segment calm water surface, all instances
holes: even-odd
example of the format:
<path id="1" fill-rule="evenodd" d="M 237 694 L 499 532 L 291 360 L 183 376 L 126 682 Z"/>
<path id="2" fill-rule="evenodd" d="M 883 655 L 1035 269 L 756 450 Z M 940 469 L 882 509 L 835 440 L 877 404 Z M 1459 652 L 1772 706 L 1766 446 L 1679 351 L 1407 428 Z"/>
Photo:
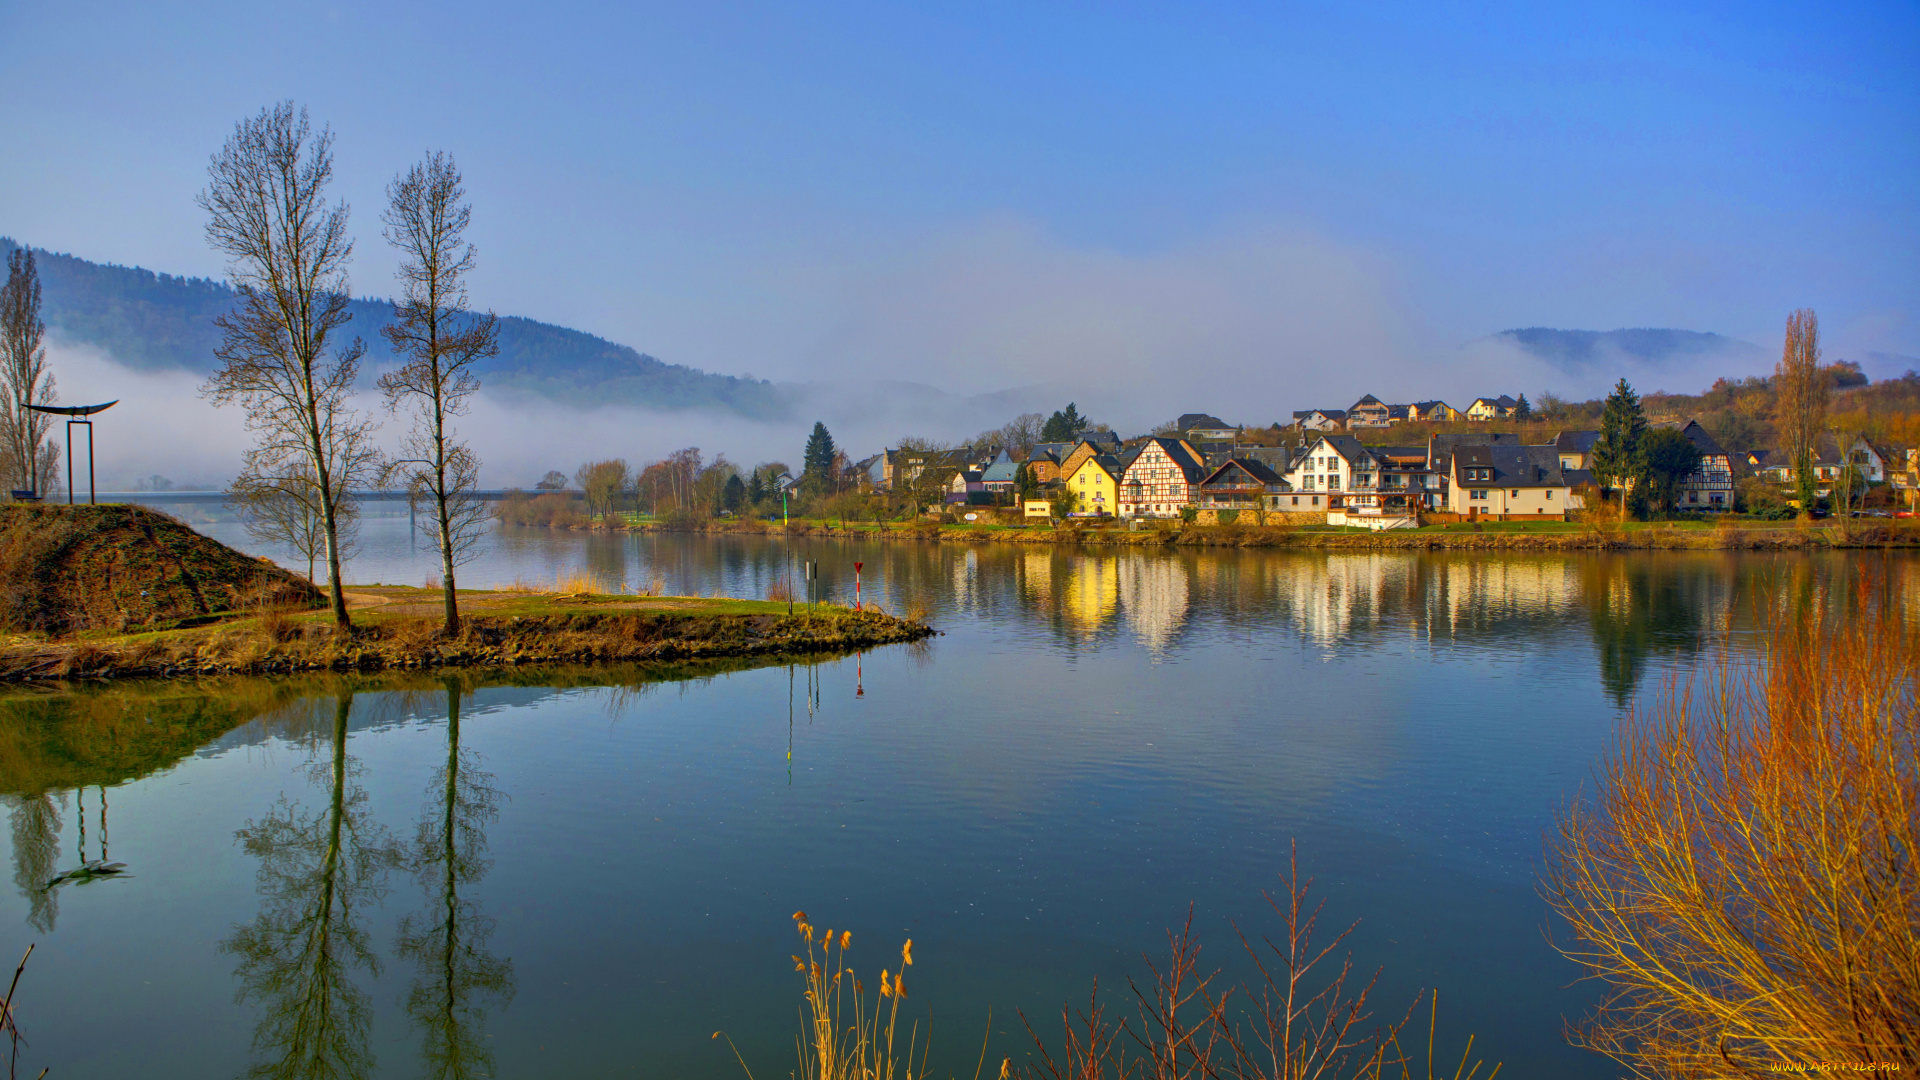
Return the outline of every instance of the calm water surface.
<path id="1" fill-rule="evenodd" d="M 1725 642 L 1744 652 L 1781 597 L 1821 599 L 1869 566 L 1920 600 L 1920 564 L 1907 558 L 1710 555 L 1464 557 L 814 543 L 791 554 L 821 561 L 827 595 L 849 597 L 859 559 L 867 595 L 892 608 L 927 603 L 943 637 L 810 665 L 674 672 L 627 670 L 398 681 L 321 678 L 12 695 L 0 707 L 0 785 L 10 822 L 0 944 L 39 943 L 21 990 L 27 1061 L 71 1077 L 346 1076 L 740 1076 L 713 1030 L 726 1029 L 762 1077 L 790 1071 L 798 994 L 791 912 L 855 933 L 852 958 L 874 975 L 914 939 L 909 1002 L 932 1020 L 939 1071 L 970 1076 L 985 1033 L 993 1059 L 1028 1051 L 1017 1009 L 1051 1032 L 1062 1001 L 1123 983 L 1191 905 L 1211 963 L 1243 976 L 1232 927 L 1272 930 L 1263 902 L 1295 843 L 1333 927 L 1361 920 L 1350 942 L 1360 968 L 1381 968 L 1380 1013 L 1398 1015 L 1419 987 L 1440 987 L 1443 1027 L 1508 1063 L 1503 1076 L 1600 1077 L 1614 1071 L 1562 1044 L 1561 1023 L 1590 999 L 1552 949 L 1537 886 L 1544 832 L 1593 767 L 1623 709 Z M 789 553 L 761 539 L 615 537 L 519 529 L 498 534 L 464 578 L 476 587 L 588 569 L 613 589 L 756 595 L 783 576 Z M 416 583 L 431 571 L 431 553 L 409 545 L 404 519 L 371 519 L 351 579 Z M 41 888 L 54 875 L 101 856 L 128 863 L 131 878 Z"/>

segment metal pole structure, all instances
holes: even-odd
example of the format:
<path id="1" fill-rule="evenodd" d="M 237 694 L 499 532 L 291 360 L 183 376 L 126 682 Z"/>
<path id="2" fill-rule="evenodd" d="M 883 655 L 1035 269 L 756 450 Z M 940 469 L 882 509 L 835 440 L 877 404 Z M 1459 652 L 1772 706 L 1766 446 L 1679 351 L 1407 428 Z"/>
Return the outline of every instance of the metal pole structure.
<path id="1" fill-rule="evenodd" d="M 84 406 L 64 406 L 36 405 L 22 402 L 25 408 L 39 413 L 68 416 L 66 432 L 69 479 L 69 505 L 74 505 L 74 480 L 71 427 L 77 422 L 88 425 L 89 474 L 89 504 L 96 504 L 95 470 L 91 420 L 77 419 L 104 411 L 117 403 L 118 399 L 103 404 Z M 31 481 L 37 493 L 37 476 Z"/>
<path id="2" fill-rule="evenodd" d="M 791 619 L 793 613 L 793 600 L 791 588 L 792 568 L 792 554 L 790 528 L 790 520 L 788 514 L 788 488 L 784 485 L 781 490 L 783 515 L 783 538 L 788 558 L 788 564 L 786 568 L 786 577 L 789 609 L 788 614 Z"/>
<path id="3" fill-rule="evenodd" d="M 855 610 L 858 611 L 862 610 L 861 592 L 861 571 L 863 563 L 857 560 L 855 564 L 856 572 L 856 597 Z"/>

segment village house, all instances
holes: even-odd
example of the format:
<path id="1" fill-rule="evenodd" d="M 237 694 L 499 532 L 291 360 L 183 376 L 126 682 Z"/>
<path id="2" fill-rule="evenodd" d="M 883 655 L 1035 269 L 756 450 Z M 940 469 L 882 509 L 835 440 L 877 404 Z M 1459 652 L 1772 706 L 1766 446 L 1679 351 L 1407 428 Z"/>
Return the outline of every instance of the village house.
<path id="1" fill-rule="evenodd" d="M 1280 498 L 1288 490 L 1283 478 L 1262 462 L 1244 457 L 1227 460 L 1198 484 L 1195 504 L 1202 508 L 1220 510 L 1280 510 Z"/>
<path id="2" fill-rule="evenodd" d="M 948 483 L 946 502 L 951 503 L 973 503 L 977 504 L 990 502 L 991 498 L 986 492 L 981 470 L 973 468 L 965 468 L 956 472 Z"/>
<path id="3" fill-rule="evenodd" d="M 1051 483 L 1061 475 L 1062 461 L 1073 449 L 1075 444 L 1060 442 L 1035 444 L 1025 462 L 1031 477 L 1040 484 Z"/>
<path id="4" fill-rule="evenodd" d="M 1314 409 L 1293 412 L 1293 425 L 1305 431 L 1317 431 L 1321 432 L 1341 430 L 1345 427 L 1347 415 L 1345 410 L 1325 410 Z"/>
<path id="5" fill-rule="evenodd" d="M 1854 436 L 1843 455 L 1840 442 L 1832 435 L 1826 433 L 1815 440 L 1813 460 L 1816 483 L 1819 494 L 1826 495 L 1832 482 L 1837 479 L 1844 464 L 1851 464 L 1868 483 L 1882 482 L 1886 479 L 1889 453 L 1877 447 L 1862 436 Z M 1795 482 L 1796 467 L 1789 450 L 1776 448 L 1749 451 L 1745 456 L 1748 467 L 1763 480 L 1782 486 L 1792 486 Z"/>
<path id="6" fill-rule="evenodd" d="M 1018 467 L 1006 449 L 1000 449 L 988 464 L 981 469 L 981 483 L 986 491 L 997 493 L 1012 492 L 1017 488 Z"/>
<path id="7" fill-rule="evenodd" d="M 1510 396 L 1502 395 L 1494 398 L 1484 397 L 1476 398 L 1465 412 L 1466 420 L 1480 422 L 1511 418 L 1518 406 L 1518 402 Z"/>
<path id="8" fill-rule="evenodd" d="M 1450 510 L 1469 518 L 1505 520 L 1545 518 L 1564 519 L 1574 486 L 1561 466 L 1557 448 L 1552 445 L 1483 444 L 1454 446 L 1451 456 L 1452 464 Z"/>
<path id="9" fill-rule="evenodd" d="M 1427 471 L 1438 476 L 1444 492 L 1450 490 L 1450 479 L 1453 474 L 1452 455 L 1457 448 L 1465 446 L 1486 446 L 1493 445 L 1518 446 L 1522 444 L 1522 437 L 1514 433 L 1460 432 L 1456 433 L 1437 433 L 1429 438 Z M 1440 500 L 1447 505 L 1451 505 L 1450 495 Z"/>
<path id="10" fill-rule="evenodd" d="M 1121 482 L 1119 515 L 1125 517 L 1158 517 L 1173 516 L 1192 503 L 1192 488 L 1204 479 L 1207 471 L 1200 456 L 1185 440 L 1153 436 L 1146 440 L 1125 464 Z"/>
<path id="11" fill-rule="evenodd" d="M 1890 481 L 1896 490 L 1903 494 L 1910 511 L 1920 508 L 1920 448 L 1903 448 L 1895 459 L 1897 466 L 1890 475 Z"/>
<path id="12" fill-rule="evenodd" d="M 948 450 L 928 450 L 892 449 L 885 451 L 879 464 L 879 479 L 876 485 L 877 490 L 888 491 L 911 484 L 923 474 L 929 472 L 940 473 L 950 469 L 956 470 L 976 464 L 977 451 L 971 446 Z"/>
<path id="13" fill-rule="evenodd" d="M 1071 513 L 1078 515 L 1105 516 L 1117 513 L 1120 478 L 1123 471 L 1118 458 L 1111 454 L 1092 454 L 1081 458 L 1060 478 L 1066 490 L 1072 494 Z"/>
<path id="14" fill-rule="evenodd" d="M 1458 422 L 1461 418 L 1460 413 L 1449 406 L 1442 400 L 1430 400 L 1432 401 L 1415 402 L 1407 407 L 1409 420 L 1420 422 Z"/>
<path id="15" fill-rule="evenodd" d="M 1732 459 L 1697 421 L 1689 420 L 1683 425 L 1678 422 L 1655 423 L 1653 427 L 1679 430 L 1701 453 L 1701 466 L 1683 479 L 1676 494 L 1675 509 L 1731 512 L 1734 501 L 1734 476 Z"/>
<path id="16" fill-rule="evenodd" d="M 1351 435 L 1322 435 L 1311 443 L 1285 476 L 1291 495 L 1325 496 L 1325 504 L 1313 503 L 1311 509 L 1343 508 L 1346 494 L 1360 484 L 1370 490 L 1374 482 L 1374 463 L 1367 450 Z"/>
<path id="17" fill-rule="evenodd" d="M 1117 455 L 1121 447 L 1119 436 L 1111 432 L 1086 432 L 1060 461 L 1059 472 L 1060 477 L 1070 476 L 1087 458 L 1102 454 Z"/>
<path id="18" fill-rule="evenodd" d="M 1402 447 L 1376 447 L 1367 448 L 1374 465 L 1374 478 L 1369 488 L 1356 488 L 1347 498 L 1346 507 L 1350 513 L 1389 515 L 1402 515 L 1443 508 L 1444 489 L 1439 475 L 1427 470 L 1428 448 L 1424 446 Z"/>
<path id="19" fill-rule="evenodd" d="M 1238 437 L 1239 429 L 1214 416 L 1207 414 L 1190 413 L 1181 415 L 1175 422 L 1177 435 L 1191 443 L 1231 441 Z"/>
<path id="20" fill-rule="evenodd" d="M 1591 469 L 1593 449 L 1599 438 L 1599 431 L 1569 431 L 1557 433 L 1554 444 L 1559 455 L 1563 469 L 1586 470 Z"/>
<path id="21" fill-rule="evenodd" d="M 1393 423 L 1390 407 L 1371 394 L 1367 394 L 1346 411 L 1348 429 L 1369 428 L 1385 428 Z"/>

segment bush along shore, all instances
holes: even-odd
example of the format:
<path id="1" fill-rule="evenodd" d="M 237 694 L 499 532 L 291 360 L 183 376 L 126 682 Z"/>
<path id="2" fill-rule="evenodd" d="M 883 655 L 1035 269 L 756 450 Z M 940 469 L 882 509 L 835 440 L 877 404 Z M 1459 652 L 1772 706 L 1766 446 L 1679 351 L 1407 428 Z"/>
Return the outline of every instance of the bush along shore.
<path id="1" fill-rule="evenodd" d="M 336 629 L 327 611 L 276 608 L 233 614 L 214 624 L 132 633 L 97 631 L 61 638 L 21 633 L 0 644 L 0 681 L 272 674 L 308 671 L 366 671 L 566 664 L 661 663 L 736 657 L 776 657 L 842 652 L 923 639 L 935 632 L 922 622 L 871 609 L 860 611 L 824 604 L 789 615 L 786 603 L 691 597 L 646 597 L 570 592 L 460 592 L 463 615 L 460 633 L 450 638 L 442 634 L 437 589 L 374 585 L 350 589 L 355 624 L 349 632 Z"/>
<path id="2" fill-rule="evenodd" d="M 1530 522 L 1483 522 L 1379 531 L 1311 525 L 1201 525 L 1160 518 L 1135 531 L 1120 525 L 959 523 L 930 520 L 898 522 L 795 521 L 788 525 L 756 520 L 600 521 L 590 525 L 556 523 L 552 527 L 667 532 L 913 541 L 1272 548 L 1311 550 L 1513 550 L 1525 551 L 1660 550 L 1815 550 L 1837 548 L 1920 548 L 1920 523 L 1902 520 L 1858 520 L 1844 525 L 1824 522 L 1764 522 L 1729 519 L 1634 523 Z"/>

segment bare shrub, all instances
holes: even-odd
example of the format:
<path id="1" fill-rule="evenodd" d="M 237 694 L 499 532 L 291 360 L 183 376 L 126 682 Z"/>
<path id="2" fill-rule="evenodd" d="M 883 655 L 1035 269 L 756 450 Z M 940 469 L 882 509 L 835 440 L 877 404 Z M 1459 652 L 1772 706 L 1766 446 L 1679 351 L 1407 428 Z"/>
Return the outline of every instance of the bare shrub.
<path id="1" fill-rule="evenodd" d="M 1424 1000 L 1431 1011 L 1425 1075 L 1436 1076 L 1437 994 L 1421 993 L 1396 1024 L 1372 1027 L 1370 1000 L 1378 974 L 1356 989 L 1349 985 L 1355 970 L 1349 954 L 1329 977 L 1321 966 L 1339 949 L 1357 922 L 1324 943 L 1315 939 L 1322 904 L 1308 905 L 1311 881 L 1299 877 L 1297 859 L 1291 859 L 1283 895 L 1264 895 L 1283 928 L 1278 940 L 1263 937 L 1258 945 L 1241 933 L 1240 942 L 1261 977 L 1253 986 L 1216 988 L 1216 973 L 1203 974 L 1199 963 L 1201 947 L 1192 927 L 1192 911 L 1179 931 L 1169 931 L 1167 961 L 1157 965 L 1149 961 L 1150 982 L 1127 981 L 1135 1001 L 1134 1017 L 1108 1021 L 1099 1000 L 1097 984 L 1086 1011 L 1062 1007 L 1063 1041 L 1057 1059 L 1028 1022 L 1039 1059 L 1025 1074 L 1046 1080 L 1330 1080 L 1379 1080 L 1395 1074 L 1411 1079 L 1416 1059 L 1405 1052 L 1399 1036 Z M 1456 1080 L 1474 1080 L 1485 1066 L 1472 1058 L 1471 1038 L 1452 1073 Z M 1499 1073 L 1497 1063 L 1485 1080 Z"/>
<path id="2" fill-rule="evenodd" d="M 1824 611 L 1772 612 L 1765 658 L 1747 665 L 1723 657 L 1700 681 L 1671 684 L 1651 715 L 1629 718 L 1591 800 L 1576 803 L 1562 820 L 1549 871 L 1547 897 L 1569 924 L 1574 939 L 1560 948 L 1610 987 L 1605 999 L 1572 1038 L 1646 1076 L 1752 1075 L 1846 1059 L 1920 1066 L 1920 739 L 1920 644 L 1897 595 L 1864 579 L 1856 593 L 1835 595 Z"/>

